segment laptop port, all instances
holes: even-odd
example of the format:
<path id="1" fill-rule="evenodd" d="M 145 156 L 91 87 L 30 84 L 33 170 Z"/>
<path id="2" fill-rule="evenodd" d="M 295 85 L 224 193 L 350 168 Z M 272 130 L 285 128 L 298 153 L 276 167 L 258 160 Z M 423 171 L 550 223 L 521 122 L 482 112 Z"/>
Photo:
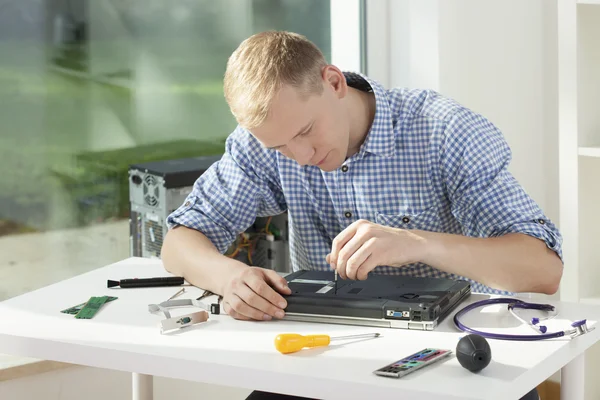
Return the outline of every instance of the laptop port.
<path id="1" fill-rule="evenodd" d="M 413 311 L 412 314 L 412 320 L 415 321 L 421 321 L 421 312 L 419 311 Z"/>
<path id="2" fill-rule="evenodd" d="M 386 312 L 386 316 L 389 317 L 408 320 L 409 318 L 409 311 L 401 311 L 391 310 L 387 310 Z"/>

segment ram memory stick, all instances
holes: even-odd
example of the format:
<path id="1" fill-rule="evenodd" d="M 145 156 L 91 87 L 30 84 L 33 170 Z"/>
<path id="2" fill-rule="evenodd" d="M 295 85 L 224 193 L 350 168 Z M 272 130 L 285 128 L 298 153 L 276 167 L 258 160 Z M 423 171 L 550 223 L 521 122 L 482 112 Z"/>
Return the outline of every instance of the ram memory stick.
<path id="1" fill-rule="evenodd" d="M 86 303 L 79 313 L 75 314 L 75 318 L 80 319 L 91 319 L 99 310 L 103 306 L 106 301 L 106 295 L 101 297 L 91 297 Z"/>
<path id="2" fill-rule="evenodd" d="M 71 315 L 75 315 L 80 312 L 83 307 L 84 307 L 86 303 L 85 302 L 61 311 L 61 313 L 69 314 Z M 117 299 L 119 297 L 107 296 L 103 296 L 106 297 L 106 302 L 110 302 Z"/>

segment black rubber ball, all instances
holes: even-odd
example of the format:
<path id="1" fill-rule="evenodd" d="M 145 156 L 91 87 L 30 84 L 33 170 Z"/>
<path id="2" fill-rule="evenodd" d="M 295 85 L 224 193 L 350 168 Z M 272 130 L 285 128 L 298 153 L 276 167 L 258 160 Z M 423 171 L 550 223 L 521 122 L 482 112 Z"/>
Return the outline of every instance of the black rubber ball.
<path id="1" fill-rule="evenodd" d="M 456 356 L 459 362 L 463 367 L 472 372 L 478 372 L 485 368 L 491 361 L 491 350 L 489 344 L 484 337 L 474 334 L 470 334 L 460 339 L 456 348 Z"/>

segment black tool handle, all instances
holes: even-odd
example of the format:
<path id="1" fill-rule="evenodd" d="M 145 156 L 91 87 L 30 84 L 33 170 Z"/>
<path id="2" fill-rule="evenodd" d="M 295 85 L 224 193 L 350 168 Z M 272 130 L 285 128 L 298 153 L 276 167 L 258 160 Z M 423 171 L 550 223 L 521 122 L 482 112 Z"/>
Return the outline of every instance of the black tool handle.
<path id="1" fill-rule="evenodd" d="M 184 277 L 161 277 L 159 278 L 153 278 L 131 279 L 126 279 L 120 280 L 120 287 L 124 288 L 143 287 L 151 287 L 174 286 L 178 286 L 184 284 Z"/>

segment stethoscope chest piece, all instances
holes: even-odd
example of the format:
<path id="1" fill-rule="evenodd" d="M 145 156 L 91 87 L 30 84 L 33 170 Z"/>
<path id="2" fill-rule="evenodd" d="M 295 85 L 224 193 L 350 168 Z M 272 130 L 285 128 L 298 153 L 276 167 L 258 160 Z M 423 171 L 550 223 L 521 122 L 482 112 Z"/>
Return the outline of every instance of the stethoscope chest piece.
<path id="1" fill-rule="evenodd" d="M 588 327 L 587 325 L 587 321 L 588 320 L 584 319 L 582 320 L 576 321 L 571 324 L 573 328 L 574 334 L 570 334 L 572 338 L 582 335 L 591 331 L 595 329 L 595 327 Z"/>

